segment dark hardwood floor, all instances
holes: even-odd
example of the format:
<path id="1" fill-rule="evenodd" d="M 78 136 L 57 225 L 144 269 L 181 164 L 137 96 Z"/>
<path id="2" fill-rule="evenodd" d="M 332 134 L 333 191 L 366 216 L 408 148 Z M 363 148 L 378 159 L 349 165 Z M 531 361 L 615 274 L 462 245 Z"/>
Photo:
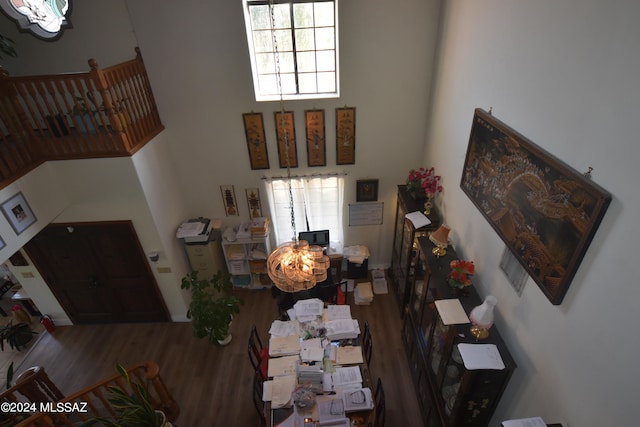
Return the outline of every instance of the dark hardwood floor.
<path id="1" fill-rule="evenodd" d="M 115 373 L 114 367 L 117 362 L 127 366 L 141 361 L 152 360 L 159 362 L 163 379 L 180 406 L 181 412 L 175 424 L 180 427 L 239 427 L 260 425 L 251 398 L 252 371 L 247 354 L 247 344 L 251 325 L 255 323 L 263 340 L 267 340 L 269 327 L 278 314 L 276 303 L 269 290 L 236 292 L 244 299 L 240 314 L 235 316 L 232 327 L 233 341 L 225 347 L 214 346 L 193 337 L 190 323 L 160 323 L 122 324 L 58 327 L 53 334 L 44 333 L 16 371 L 20 372 L 31 366 L 39 365 L 45 368 L 49 376 L 64 393 L 70 394 Z M 375 295 L 374 302 L 369 306 L 356 306 L 350 293 L 352 315 L 362 324 L 367 319 L 371 326 L 374 349 L 371 365 L 373 380 L 382 377 L 387 401 L 387 427 L 410 427 L 422 424 L 404 349 L 400 337 L 401 322 L 398 305 L 393 294 Z"/>

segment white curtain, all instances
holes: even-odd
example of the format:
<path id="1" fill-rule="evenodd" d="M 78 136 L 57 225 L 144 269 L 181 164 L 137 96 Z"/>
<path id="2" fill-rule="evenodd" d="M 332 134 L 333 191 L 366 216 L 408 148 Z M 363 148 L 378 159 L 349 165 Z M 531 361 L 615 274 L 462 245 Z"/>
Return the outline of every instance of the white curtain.
<path id="1" fill-rule="evenodd" d="M 343 241 L 343 205 L 344 179 L 340 176 L 333 176 L 329 177 L 315 177 L 293 178 L 291 180 L 295 218 L 296 232 L 328 229 L 331 242 L 337 242 L 341 245 Z M 293 229 L 291 222 L 289 190 L 287 179 L 274 179 L 264 181 L 271 214 L 272 228 L 276 244 L 294 240 Z"/>

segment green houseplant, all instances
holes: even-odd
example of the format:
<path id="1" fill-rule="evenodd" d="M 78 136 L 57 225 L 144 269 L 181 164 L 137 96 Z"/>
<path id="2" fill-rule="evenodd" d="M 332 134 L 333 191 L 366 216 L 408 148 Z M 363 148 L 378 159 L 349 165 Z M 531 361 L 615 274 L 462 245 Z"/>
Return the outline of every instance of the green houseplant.
<path id="1" fill-rule="evenodd" d="M 0 349 L 4 351 L 5 340 L 11 348 L 19 351 L 27 347 L 27 345 L 32 339 L 37 332 L 34 331 L 29 324 L 22 322 L 13 324 L 13 319 L 0 328 Z"/>
<path id="2" fill-rule="evenodd" d="M 207 338 L 210 343 L 223 345 L 229 342 L 231 338 L 229 330 L 233 314 L 239 313 L 240 305 L 244 302 L 239 298 L 228 293 L 233 289 L 229 273 L 218 271 L 211 280 L 198 279 L 198 272 L 194 271 L 182 278 L 181 288 L 191 292 L 192 299 L 186 316 L 192 320 L 193 332 L 197 338 Z"/>
<path id="3" fill-rule="evenodd" d="M 98 422 L 107 427 L 166 427 L 172 425 L 166 419 L 164 413 L 155 409 L 151 402 L 149 390 L 147 384 L 132 381 L 131 377 L 125 368 L 119 364 L 116 364 L 116 369 L 119 374 L 127 385 L 127 387 L 123 387 L 117 384 L 106 386 L 110 394 L 107 399 L 116 412 L 115 419 L 100 417 L 93 418 L 81 424 L 80 427 L 86 427 L 91 426 Z"/>

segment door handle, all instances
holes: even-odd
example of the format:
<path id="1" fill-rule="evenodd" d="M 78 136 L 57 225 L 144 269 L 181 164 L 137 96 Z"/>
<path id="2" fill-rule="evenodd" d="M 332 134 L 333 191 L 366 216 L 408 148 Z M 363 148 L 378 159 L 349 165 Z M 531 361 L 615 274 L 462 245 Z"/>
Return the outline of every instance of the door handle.
<path id="1" fill-rule="evenodd" d="M 98 279 L 94 276 L 90 276 L 89 279 L 89 287 L 91 288 L 95 288 L 99 287 L 99 283 Z"/>

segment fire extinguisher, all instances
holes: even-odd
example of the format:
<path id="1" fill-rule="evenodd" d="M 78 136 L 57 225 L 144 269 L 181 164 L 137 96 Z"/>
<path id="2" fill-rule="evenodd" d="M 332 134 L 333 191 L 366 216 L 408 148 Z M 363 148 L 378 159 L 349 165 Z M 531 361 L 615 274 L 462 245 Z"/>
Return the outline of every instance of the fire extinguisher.
<path id="1" fill-rule="evenodd" d="M 55 331 L 55 325 L 53 321 L 49 315 L 44 315 L 40 318 L 40 322 L 49 333 L 51 333 Z"/>

